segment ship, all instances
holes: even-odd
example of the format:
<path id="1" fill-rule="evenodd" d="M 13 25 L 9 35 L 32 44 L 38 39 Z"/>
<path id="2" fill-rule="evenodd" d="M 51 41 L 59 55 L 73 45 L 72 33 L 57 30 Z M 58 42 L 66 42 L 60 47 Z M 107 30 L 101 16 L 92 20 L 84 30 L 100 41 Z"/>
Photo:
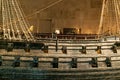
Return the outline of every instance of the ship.
<path id="1" fill-rule="evenodd" d="M 104 29 L 103 24 L 106 18 L 104 18 L 106 13 L 110 13 L 108 12 L 112 10 L 105 10 L 111 8 L 111 5 L 106 4 L 108 3 L 115 3 L 116 6 L 113 7 L 117 10 L 113 10 L 116 11 L 120 8 L 119 7 L 119 0 L 103 0 L 103 4 L 101 14 L 100 24 L 99 27 L 98 34 L 56 34 L 58 33 L 50 34 L 39 34 L 33 35 L 30 30 L 32 27 L 29 30 L 29 23 L 28 25 L 25 19 L 21 8 L 18 3 L 17 0 L 0 0 L 2 7 L 1 9 L 2 13 L 2 30 L 0 34 L 1 35 L 0 42 L 0 80 L 119 80 L 120 78 L 120 43 L 119 30 L 115 31 L 116 34 L 112 35 L 113 34 L 109 27 L 107 30 Z M 118 25 L 119 18 L 117 14 L 119 14 L 119 10 L 118 12 L 116 12 L 116 19 L 117 23 L 116 24 Z"/>

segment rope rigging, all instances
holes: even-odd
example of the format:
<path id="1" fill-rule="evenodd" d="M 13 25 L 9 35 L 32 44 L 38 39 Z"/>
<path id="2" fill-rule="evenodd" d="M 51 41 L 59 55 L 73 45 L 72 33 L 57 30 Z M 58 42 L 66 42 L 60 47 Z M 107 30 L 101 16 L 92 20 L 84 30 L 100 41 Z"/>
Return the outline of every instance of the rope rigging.
<path id="1" fill-rule="evenodd" d="M 33 17 L 32 16 L 37 14 L 53 6 L 63 1 L 64 0 L 58 0 L 56 1 L 51 3 L 50 5 L 46 6 L 43 8 L 39 10 L 38 10 L 31 14 L 25 17 L 29 19 Z"/>
<path id="2" fill-rule="evenodd" d="M 31 32 L 30 33 L 28 26 L 29 28 L 29 25 L 25 19 L 24 17 L 24 13 L 23 13 L 21 8 L 18 3 L 17 0 L 1 0 L 2 10 L 1 9 L 2 13 L 2 23 L 3 35 L 3 39 L 14 40 L 23 40 L 30 41 L 34 40 L 34 38 Z"/>
<path id="3" fill-rule="evenodd" d="M 102 38 L 103 35 L 104 36 L 108 36 L 112 35 L 116 36 L 120 35 L 120 0 L 103 0 L 102 11 L 101 12 L 101 16 L 100 20 L 98 34 L 100 38 L 100 34 Z"/>
<path id="4" fill-rule="evenodd" d="M 45 8 L 39 9 L 41 10 L 33 11 L 35 12 L 27 16 L 25 16 L 22 8 L 21 7 L 21 6 L 18 7 L 20 7 L 23 14 L 24 16 L 25 21 L 26 20 L 30 19 L 35 15 L 51 7 L 59 3 L 60 2 L 64 1 L 63 0 L 60 0 L 53 2 L 49 5 L 44 7 Z M 16 19 L 11 22 L 14 23 L 15 23 L 19 20 Z M 20 5 L 20 1 L 18 0 L 17 1 L 17 3 Z M 10 23 L 9 22 L 9 24 L 10 24 Z"/>
<path id="5" fill-rule="evenodd" d="M 34 40 L 34 38 L 30 30 L 29 29 L 30 25 L 27 21 L 26 19 L 29 18 L 33 17 L 32 16 L 37 14 L 57 4 L 62 1 L 64 0 L 59 0 L 37 11 L 30 15 L 25 17 L 25 15 L 20 5 L 20 2 L 16 0 L 0 0 L 1 5 L 2 9 L 1 7 L 2 15 L 2 23 L 3 37 L 4 39 L 15 40 L 24 40 L 22 39 L 29 41 Z M 101 14 L 99 28 L 98 33 L 99 37 L 101 34 L 101 36 L 108 35 L 119 35 L 120 33 L 120 26 L 119 28 L 120 24 L 120 0 L 103 0 L 103 2 Z"/>
<path id="6" fill-rule="evenodd" d="M 26 19 L 28 18 L 32 18 L 32 16 L 37 14 L 44 10 L 45 10 L 57 4 L 62 1 L 64 0 L 59 0 L 55 2 L 54 2 L 47 6 L 39 10 L 28 16 L 25 16 L 25 15 L 20 5 L 20 4 L 19 0 L 0 0 L 1 4 L 2 19 L 2 23 L 1 27 L 2 25 L 3 39 L 14 40 L 22 40 L 23 38 L 28 41 L 34 40 L 34 38 L 30 30 L 29 29 L 30 25 Z M 23 36 L 25 37 L 22 37 Z"/>

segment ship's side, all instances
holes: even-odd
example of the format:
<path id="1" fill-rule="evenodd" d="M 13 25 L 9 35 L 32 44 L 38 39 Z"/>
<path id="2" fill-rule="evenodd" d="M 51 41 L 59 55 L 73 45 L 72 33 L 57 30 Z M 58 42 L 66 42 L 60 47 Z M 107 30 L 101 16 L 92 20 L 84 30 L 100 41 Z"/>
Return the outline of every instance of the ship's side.
<path id="1" fill-rule="evenodd" d="M 117 41 L 88 41 L 64 40 L 66 41 L 55 39 L 45 39 L 47 40 L 42 40 L 43 43 L 39 42 L 36 43 L 42 46 L 40 47 L 37 46 L 39 45 L 30 46 L 32 44 L 23 42 L 26 46 L 23 48 L 17 48 L 13 46 L 16 44 L 21 45 L 15 42 L 7 42 L 6 47 L 2 49 L 0 49 L 0 74 L 0 78 L 4 80 L 4 79 L 7 80 L 33 80 L 107 80 L 118 80 L 120 77 L 119 78 L 120 72 L 120 63 L 119 65 L 120 60 L 120 56 L 119 41 L 115 42 Z"/>

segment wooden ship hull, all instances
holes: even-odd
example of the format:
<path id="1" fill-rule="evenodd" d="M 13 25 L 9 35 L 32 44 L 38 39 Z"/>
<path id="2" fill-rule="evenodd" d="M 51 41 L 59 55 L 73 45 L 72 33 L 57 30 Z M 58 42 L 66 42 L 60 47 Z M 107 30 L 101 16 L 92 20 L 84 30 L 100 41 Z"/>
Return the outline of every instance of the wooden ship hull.
<path id="1" fill-rule="evenodd" d="M 52 30 L 50 35 L 46 36 L 47 35 L 40 36 L 42 35 L 33 35 L 32 30 L 33 26 L 31 27 L 27 20 L 21 7 L 18 1 L 19 0 L 0 0 L 1 5 L 1 26 L 0 37 L 2 37 L 0 41 L 0 80 L 119 80 L 120 78 L 120 51 L 119 47 L 120 47 L 119 37 L 113 37 L 101 38 L 101 36 L 112 35 L 112 34 L 119 35 L 119 22 L 120 18 L 119 11 L 119 0 L 103 0 L 101 15 L 99 27 L 97 35 L 87 35 L 81 36 L 73 34 L 73 32 L 69 35 L 61 35 L 53 34 L 52 36 Z M 41 11 L 53 6 L 49 6 L 39 11 L 35 12 L 35 14 L 41 13 Z M 55 4 L 57 3 L 59 2 L 55 2 Z M 89 23 L 88 26 L 89 28 Z"/>
<path id="2" fill-rule="evenodd" d="M 22 42 L 23 43 L 26 45 L 26 44 L 30 44 L 28 46 L 25 46 L 21 48 L 21 42 L 10 42 L 8 41 L 5 47 L 0 49 L 0 79 L 7 80 L 22 80 L 20 79 L 25 80 L 107 80 L 105 79 L 112 80 L 117 80 L 119 79 L 120 71 L 119 73 L 120 67 L 119 68 L 120 64 L 119 65 L 120 58 L 119 41 L 95 41 L 89 42 L 89 40 L 80 42 L 82 41 L 78 40 L 79 41 L 69 40 L 51 39 L 42 39 L 42 44 L 40 40 L 39 39 L 39 44 L 37 41 L 37 46 L 35 45 L 31 42 L 30 43 Z M 16 44 L 18 44 L 17 47 L 16 49 Z M 32 43 L 33 46 L 30 46 L 31 44 Z M 2 45 L 1 43 L 0 47 Z"/>

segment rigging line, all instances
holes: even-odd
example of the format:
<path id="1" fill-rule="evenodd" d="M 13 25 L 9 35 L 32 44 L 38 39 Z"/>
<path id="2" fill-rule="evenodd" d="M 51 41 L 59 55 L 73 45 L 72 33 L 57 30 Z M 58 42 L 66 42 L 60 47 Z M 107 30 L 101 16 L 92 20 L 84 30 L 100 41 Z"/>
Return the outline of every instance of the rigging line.
<path id="1" fill-rule="evenodd" d="M 106 15 L 110 14 L 110 22 L 107 24 L 110 24 L 110 28 L 111 36 L 114 32 L 113 27 L 114 26 L 115 14 L 114 16 L 115 12 L 114 4 L 113 0 L 108 0 L 109 2 L 109 13 Z"/>
<path id="2" fill-rule="evenodd" d="M 7 39 L 10 37 L 9 34 L 9 28 L 8 23 L 9 23 L 8 19 L 7 10 L 6 4 L 6 0 L 4 0 L 3 3 L 3 10 L 4 8 L 3 13 L 3 21 L 4 19 L 3 23 L 5 34 L 4 33 L 4 38 Z"/>
<path id="3" fill-rule="evenodd" d="M 98 33 L 98 38 L 100 38 L 100 35 L 101 29 L 103 25 L 103 21 L 104 11 L 106 4 L 106 0 L 103 0 L 103 2 L 101 14 L 99 26 Z"/>
<path id="4" fill-rule="evenodd" d="M 118 0 L 117 0 L 118 6 L 117 4 L 118 14 L 119 17 L 118 18 L 119 20 L 117 21 L 120 21 L 120 1 Z M 118 32 L 120 35 L 120 27 L 118 27 Z M 120 23 L 119 24 L 120 26 Z"/>
<path id="5" fill-rule="evenodd" d="M 16 33 L 17 29 L 18 31 L 16 23 L 12 22 L 14 21 L 14 17 L 16 19 L 14 12 L 14 8 L 12 7 L 15 5 L 12 5 L 12 0 L 9 1 L 9 2 L 11 6 L 10 8 L 11 10 L 11 14 L 12 20 L 11 18 L 13 27 L 14 36 L 13 34 L 15 41 L 17 38 Z"/>
<path id="6" fill-rule="evenodd" d="M 20 9 L 19 6 L 16 1 L 14 1 L 17 7 L 19 12 L 19 16 L 21 16 L 21 23 L 23 24 L 24 32 L 25 30 L 27 41 L 29 39 L 29 35 L 26 28 L 26 23 L 25 23 L 23 14 L 22 14 Z"/>
<path id="7" fill-rule="evenodd" d="M 2 21 L 3 27 L 2 25 L 3 29 L 3 36 L 5 40 L 6 35 L 5 24 L 5 15 L 4 17 L 5 13 L 4 15 L 5 10 L 4 6 L 3 3 L 4 5 L 4 0 L 2 0 Z"/>
<path id="8" fill-rule="evenodd" d="M 118 34 L 120 34 L 120 22 L 119 22 L 120 20 L 120 6 L 119 5 L 120 1 L 117 0 L 118 6 L 117 4 L 118 16 L 118 24 L 119 24 L 118 29 Z"/>
<path id="9" fill-rule="evenodd" d="M 7 31 L 8 35 L 8 39 L 12 40 L 11 39 L 10 32 L 10 28 L 11 23 L 10 22 L 9 14 L 8 5 L 9 7 L 7 0 L 5 0 L 5 4 L 6 14 L 5 12 L 6 16 L 5 15 L 6 19 L 6 24 L 7 22 L 6 28 L 8 32 Z M 10 25 L 8 24 L 9 22 L 10 24 Z"/>
<path id="10" fill-rule="evenodd" d="M 7 38 L 11 40 L 12 39 L 11 36 L 11 29 L 10 29 L 12 24 L 11 23 L 10 13 L 8 0 L 6 0 L 6 5 L 5 3 L 6 9 L 6 18 L 7 24 L 8 36 L 10 38 Z M 8 24 L 9 22 L 10 24 L 11 25 Z"/>
<path id="11" fill-rule="evenodd" d="M 116 0 L 113 1 L 115 1 L 115 5 L 116 9 L 115 8 L 116 12 L 115 10 L 116 14 L 116 26 L 117 24 L 116 29 L 116 33 L 118 33 L 119 27 L 118 29 L 119 25 L 119 13 L 118 4 Z"/>
<path id="12" fill-rule="evenodd" d="M 55 2 L 54 2 L 47 6 L 35 12 L 34 13 L 27 16 L 26 17 L 26 18 L 30 17 L 28 18 L 32 17 L 32 16 L 37 14 L 53 6 L 63 1 L 64 0 L 59 0 Z"/>
<path id="13" fill-rule="evenodd" d="M 22 28 L 24 29 L 26 36 L 27 41 L 29 41 L 29 39 L 30 37 L 26 28 L 26 26 L 23 15 L 22 14 L 18 4 L 17 4 L 16 0 L 14 2 L 15 4 L 18 9 L 19 16 L 21 17 L 21 22 L 23 26 Z"/>
<path id="14" fill-rule="evenodd" d="M 117 14 L 116 19 L 116 24 L 117 22 L 116 27 L 116 34 L 118 34 L 119 21 L 119 15 L 117 7 L 118 4 L 116 0 L 115 0 L 116 6 L 116 16 Z"/>
<path id="15" fill-rule="evenodd" d="M 17 6 L 19 14 L 20 17 L 21 15 L 21 24 L 25 27 L 21 27 L 24 29 L 26 36 L 27 41 L 29 41 L 31 39 L 27 29 L 26 27 L 28 27 L 25 22 L 24 19 L 24 17 L 19 7 L 19 6 L 15 0 L 15 5 Z"/>
<path id="16" fill-rule="evenodd" d="M 7 30 L 10 29 L 9 26 L 8 22 L 9 23 L 8 13 L 7 2 L 6 0 L 5 1 L 4 5 L 5 7 L 5 19 L 7 20 L 5 20 L 7 24 L 6 25 Z"/>
<path id="17" fill-rule="evenodd" d="M 12 40 L 10 39 L 12 39 L 10 34 L 11 32 L 11 28 L 10 30 L 11 25 L 9 13 L 9 10 L 10 12 L 9 7 L 8 0 L 5 1 L 6 5 L 5 3 L 6 13 L 6 19 L 7 23 L 6 27 L 7 25 L 8 35 L 8 39 Z M 10 25 L 7 24 L 10 23 Z"/>
<path id="18" fill-rule="evenodd" d="M 16 39 L 17 37 L 20 41 L 21 39 L 21 37 L 20 32 L 17 26 L 18 26 L 17 23 L 18 22 L 14 22 L 14 29 L 16 29 Z M 13 20 L 14 21 L 14 19 L 17 19 L 17 15 L 16 17 L 15 13 L 16 15 L 15 11 L 14 7 L 16 7 L 12 4 L 14 1 L 13 0 L 11 1 L 11 5 L 12 7 L 11 8 L 13 9 L 12 14 L 14 18 Z"/>
<path id="19" fill-rule="evenodd" d="M 14 17 L 16 19 L 14 12 L 14 8 L 12 7 L 15 5 L 12 5 L 12 1 L 9 1 L 11 14 L 11 18 L 13 30 L 13 34 L 15 41 L 17 37 L 16 36 L 16 29 L 18 32 L 18 29 L 16 23 L 12 22 L 14 21 Z"/>
<path id="20" fill-rule="evenodd" d="M 120 1 L 118 0 L 117 0 L 118 4 L 117 6 L 119 15 L 120 18 Z"/>
<path id="21" fill-rule="evenodd" d="M 13 4 L 12 6 L 12 1 L 10 2 L 9 0 L 10 8 L 11 13 L 10 11 L 11 15 L 12 20 L 11 18 L 12 23 L 13 27 L 12 25 L 13 29 L 12 27 L 13 30 L 11 31 L 14 32 L 14 38 L 16 41 L 16 37 L 15 34 L 16 34 L 15 30 L 17 30 L 16 25 L 15 27 L 15 23 L 13 23 L 15 13 L 14 15 L 14 13 Z"/>
<path id="22" fill-rule="evenodd" d="M 112 35 L 112 25 L 113 27 L 112 21 L 113 23 L 112 16 L 112 9 L 113 11 L 112 6 L 112 2 L 109 0 L 107 1 L 109 1 L 108 5 L 109 3 L 109 11 L 107 15 L 109 14 L 109 18 L 110 20 L 109 25 L 110 23 L 110 30 L 109 28 L 110 32 L 110 35 Z"/>
<path id="23" fill-rule="evenodd" d="M 109 11 L 110 6 L 109 8 L 110 4 L 107 3 L 107 9 L 106 7 L 107 13 L 106 12 L 107 16 L 107 22 L 108 30 L 108 34 L 111 35 L 110 30 L 111 25 L 111 21 Z M 107 2 L 108 2 L 108 1 L 107 0 Z"/>
<path id="24" fill-rule="evenodd" d="M 30 25 L 27 19 L 25 18 L 25 14 L 20 4 L 20 2 L 21 1 L 17 0 L 17 2 L 23 15 L 24 17 L 23 17 L 27 25 L 27 26 L 31 26 Z M 33 39 L 34 39 L 34 38 L 31 32 L 29 31 L 29 33 Z M 29 30 L 28 27 L 26 28 Z"/>
<path id="25" fill-rule="evenodd" d="M 13 6 L 9 3 L 12 3 L 8 0 L 7 0 L 7 6 L 8 4 L 7 8 L 8 10 L 7 14 L 8 12 L 8 16 L 10 23 L 10 35 L 12 39 L 15 39 L 14 28 L 12 27 L 14 27 L 12 23 L 12 16 L 11 12 L 12 12 L 11 6 Z M 11 31 L 12 31 L 12 32 L 11 33 Z M 11 39 L 10 38 L 10 40 L 11 40 Z"/>
<path id="26" fill-rule="evenodd" d="M 21 16 L 20 18 L 18 13 L 20 12 L 16 10 L 18 9 L 16 9 L 17 7 L 15 4 L 14 0 L 12 0 L 13 2 L 11 3 L 15 6 L 14 7 L 16 14 L 16 16 L 18 20 L 18 24 L 23 32 L 23 33 L 25 36 L 26 38 L 26 35 L 23 24 L 21 22 Z M 23 29 L 22 27 L 23 25 Z"/>
<path id="27" fill-rule="evenodd" d="M 102 31 L 101 29 L 102 36 L 106 35 L 108 32 L 108 30 L 104 27 L 108 27 L 107 23 L 108 19 L 107 21 L 108 17 L 107 13 L 108 3 L 106 2 L 105 10 L 104 13 L 102 26 Z"/>
<path id="28" fill-rule="evenodd" d="M 117 6 L 116 0 L 113 0 L 115 13 L 115 26 L 116 26 L 115 30 L 115 34 L 117 34 L 117 27 L 119 26 L 118 23 L 118 14 L 116 4 Z"/>
<path id="29" fill-rule="evenodd" d="M 0 23 L 0 33 L 3 33 L 2 24 L 2 0 L 0 0 L 0 14 L 1 18 Z"/>
<path id="30" fill-rule="evenodd" d="M 115 33 L 115 27 L 116 23 L 115 25 L 116 18 L 115 5 L 113 0 L 110 0 L 111 6 L 111 17 L 112 21 L 111 34 L 114 35 Z"/>
<path id="31" fill-rule="evenodd" d="M 120 36 L 120 21 L 119 23 L 120 19 L 120 1 L 118 1 L 117 10 L 118 8 L 118 14 L 119 18 L 118 16 L 119 21 L 118 19 L 119 27 L 118 26 L 119 30 L 118 32 Z"/>
<path id="32" fill-rule="evenodd" d="M 111 6 L 110 10 L 111 8 L 111 13 L 110 11 L 111 15 L 112 24 L 111 31 L 112 36 L 114 33 L 115 32 L 113 27 L 115 26 L 115 22 L 114 24 L 115 18 L 115 11 L 114 4 L 113 0 L 110 0 Z"/>
<path id="33" fill-rule="evenodd" d="M 33 41 L 34 39 L 34 38 L 31 32 L 28 27 L 29 25 L 30 27 L 30 25 L 27 19 L 24 18 L 25 16 L 25 15 L 21 6 L 20 7 L 20 3 L 19 0 L 16 1 L 19 6 L 20 9 L 22 14 L 24 19 L 22 20 L 24 20 L 24 24 L 25 24 L 28 31 L 29 35 L 30 36 Z"/>
<path id="34" fill-rule="evenodd" d="M 31 14 L 27 16 L 24 17 L 27 19 L 33 18 L 32 17 L 33 15 L 37 15 L 36 14 L 41 12 L 57 4 L 63 1 L 64 0 L 59 0 L 55 2 L 54 2 L 47 6 Z M 13 22 L 17 21 L 16 22 L 18 21 L 17 19 Z"/>
<path id="35" fill-rule="evenodd" d="M 18 29 L 18 26 L 20 26 L 20 25 L 18 25 L 19 23 L 18 21 L 16 22 L 15 19 L 17 19 L 17 11 L 16 11 L 16 8 L 15 8 L 16 6 L 14 5 L 14 0 L 12 0 L 12 2 L 13 4 L 12 5 L 13 5 L 13 9 L 14 9 L 14 17 L 15 17 L 14 22 L 13 22 L 15 24 L 16 29 L 18 30 L 16 32 L 17 32 L 17 37 L 18 37 L 18 39 L 22 40 L 21 34 L 20 34 L 20 30 Z M 17 23 L 18 23 L 18 24 Z M 24 33 L 24 32 L 23 32 Z"/>

